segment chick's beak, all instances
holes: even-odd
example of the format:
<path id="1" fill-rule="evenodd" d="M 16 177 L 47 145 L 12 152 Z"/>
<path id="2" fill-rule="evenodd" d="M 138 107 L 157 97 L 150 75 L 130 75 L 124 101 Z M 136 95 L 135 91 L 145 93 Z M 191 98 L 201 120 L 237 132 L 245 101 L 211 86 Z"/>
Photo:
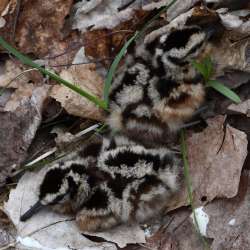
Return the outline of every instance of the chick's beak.
<path id="1" fill-rule="evenodd" d="M 40 201 L 39 201 L 37 202 L 28 210 L 20 217 L 20 221 L 24 222 L 25 221 L 30 218 L 44 207 L 43 203 L 42 205 Z"/>

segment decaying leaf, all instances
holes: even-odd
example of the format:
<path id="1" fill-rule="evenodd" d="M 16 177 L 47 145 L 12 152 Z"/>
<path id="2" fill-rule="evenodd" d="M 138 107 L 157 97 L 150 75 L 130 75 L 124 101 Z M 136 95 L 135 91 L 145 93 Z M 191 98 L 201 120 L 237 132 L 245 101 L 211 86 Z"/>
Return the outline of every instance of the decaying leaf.
<path id="1" fill-rule="evenodd" d="M 244 114 L 249 117 L 250 115 L 250 100 L 247 100 L 239 104 L 231 104 L 228 108 L 228 110 L 237 112 L 238 113 Z"/>
<path id="2" fill-rule="evenodd" d="M 51 48 L 63 46 L 60 42 L 63 36 L 62 30 L 65 22 L 65 17 L 69 14 L 73 0 L 58 0 L 52 1 L 46 0 L 41 2 L 38 0 L 34 0 L 30 1 L 24 0 L 26 1 L 22 1 L 21 7 L 21 11 L 18 20 L 18 25 L 16 31 L 16 39 L 18 48 L 25 53 L 33 53 L 39 55 L 44 55 L 48 54 L 51 50 Z"/>
<path id="3" fill-rule="evenodd" d="M 188 149 L 189 170 L 192 182 L 192 187 L 194 200 L 194 204 L 197 206 L 211 201 L 215 198 L 224 197 L 229 198 L 233 197 L 237 194 L 241 171 L 245 159 L 247 155 L 247 141 L 246 134 L 226 124 L 225 131 L 224 130 L 223 125 L 225 117 L 221 116 L 216 116 L 216 117 L 208 120 L 208 126 L 202 133 L 195 133 L 188 137 L 187 141 Z M 186 185 L 183 185 L 182 191 L 178 193 L 173 203 L 167 205 L 169 210 L 188 204 L 187 199 L 187 194 Z"/>
<path id="4" fill-rule="evenodd" d="M 138 243 L 145 243 L 145 235 L 143 230 L 137 225 L 130 226 L 122 225 L 117 227 L 116 227 L 105 232 L 101 232 L 95 233 L 84 232 L 84 234 L 100 237 L 108 241 L 109 242 L 113 242 L 117 244 L 120 248 L 126 247 L 127 244 Z"/>
<path id="5" fill-rule="evenodd" d="M 80 249 L 84 249 L 88 247 L 97 247 L 100 249 L 117 249 L 112 243 L 95 243 L 89 240 L 82 235 L 76 225 L 74 220 L 72 217 L 55 213 L 48 209 L 41 211 L 24 223 L 20 222 L 20 214 L 24 213 L 27 209 L 37 201 L 36 191 L 41 180 L 47 168 L 43 168 L 39 173 L 27 173 L 22 177 L 17 186 L 17 188 L 11 191 L 8 202 L 4 205 L 5 212 L 7 213 L 17 229 L 19 238 L 23 240 L 27 238 L 31 241 L 39 242 L 39 244 L 45 248 L 49 248 L 56 249 L 68 246 L 72 248 Z M 96 234 L 110 242 L 115 242 L 121 247 L 123 247 L 130 243 L 145 243 L 144 232 L 137 226 L 132 227 L 120 226 L 122 227 L 117 227 L 109 231 Z"/>
<path id="6" fill-rule="evenodd" d="M 103 120 L 104 116 L 101 110 L 90 101 L 62 85 L 54 85 L 50 95 L 60 103 L 65 108 L 68 113 L 73 115 L 91 119 L 98 120 Z M 72 66 L 67 70 L 62 70 L 61 77 L 77 85 L 86 91 L 101 98 L 102 98 L 103 84 L 103 79 L 96 73 L 94 64 L 89 64 L 83 65 Z"/>
<path id="7" fill-rule="evenodd" d="M 0 248 L 4 246 L 9 244 L 15 240 L 15 238 L 16 234 L 15 229 L 11 222 L 5 213 L 0 209 Z"/>
<path id="8" fill-rule="evenodd" d="M 220 17 L 223 25 L 228 29 L 232 29 L 245 35 L 250 34 L 250 20 L 248 16 L 249 14 L 249 10 L 245 10 L 245 11 L 224 12 L 220 13 Z M 220 11 L 221 10 L 217 11 L 220 12 Z"/>
<path id="9" fill-rule="evenodd" d="M 0 149 L 0 168 L 1 172 L 0 179 L 0 186 L 5 183 L 5 178 L 14 170 L 19 167 L 19 166 L 26 156 L 28 148 L 31 143 L 40 124 L 42 117 L 41 113 L 44 100 L 47 98 L 49 87 L 45 85 L 41 86 L 35 86 L 32 84 L 27 84 L 20 88 L 10 95 L 9 100 L 5 103 L 5 107 L 0 110 L 0 138 L 1 142 Z"/>
<path id="10" fill-rule="evenodd" d="M 223 199 L 215 201 L 204 208 L 209 217 L 209 221 L 207 231 L 207 237 L 214 239 L 211 248 L 213 250 L 229 249 L 233 250 L 246 249 L 250 249 L 250 223 L 249 219 L 250 215 L 250 211 L 249 207 L 250 201 L 250 189 L 249 174 L 246 170 L 242 175 L 241 182 L 239 189 L 238 195 L 231 199 Z"/>
<path id="11" fill-rule="evenodd" d="M 147 239 L 147 241 L 145 245 L 146 248 L 160 250 L 179 250 L 178 245 L 176 241 L 175 237 L 168 232 L 162 228 L 163 229 L 158 230 L 154 235 Z M 142 249 L 144 248 L 139 248 Z"/>
<path id="12" fill-rule="evenodd" d="M 89 3 L 88 1 L 82 0 L 75 5 L 76 13 L 74 20 L 73 28 L 78 29 L 85 32 L 88 27 L 96 28 L 94 29 L 105 28 L 111 29 L 113 28 L 122 22 L 129 20 L 133 16 L 134 8 L 127 8 L 119 12 L 119 7 L 122 6 L 124 1 L 119 0 L 117 1 L 108 0 L 104 1 L 92 1 L 95 3 Z"/>

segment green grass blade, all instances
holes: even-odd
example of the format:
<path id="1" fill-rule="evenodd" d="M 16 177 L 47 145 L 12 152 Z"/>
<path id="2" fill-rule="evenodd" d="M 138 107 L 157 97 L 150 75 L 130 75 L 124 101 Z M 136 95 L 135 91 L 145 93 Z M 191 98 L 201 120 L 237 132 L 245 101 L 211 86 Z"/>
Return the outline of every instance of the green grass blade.
<path id="1" fill-rule="evenodd" d="M 211 59 L 212 58 L 208 56 L 208 58 L 207 56 L 204 60 L 204 64 L 206 69 L 206 78 L 208 81 L 211 77 L 213 73 L 213 63 Z"/>
<path id="2" fill-rule="evenodd" d="M 113 77 L 114 74 L 119 64 L 119 63 L 126 52 L 127 49 L 131 43 L 132 43 L 139 33 L 140 32 L 136 32 L 125 44 L 122 48 L 118 54 L 115 58 L 110 68 L 105 81 L 104 88 L 104 99 L 106 107 L 107 108 L 108 108 L 109 96 L 109 89 L 110 89 Z"/>
<path id="3" fill-rule="evenodd" d="M 26 56 L 22 54 L 10 45 L 0 36 L 0 45 L 12 54 L 22 62 L 22 63 L 34 68 L 38 69 L 43 74 L 48 76 L 52 79 L 64 85 L 82 96 L 86 98 L 100 107 L 106 110 L 107 110 L 106 106 L 104 101 L 93 95 L 85 91 L 76 85 L 73 84 L 61 78 L 60 76 L 45 69 L 41 66 L 32 61 L 31 59 Z"/>
<path id="4" fill-rule="evenodd" d="M 206 82 L 208 80 L 207 75 L 207 70 L 204 64 L 202 63 L 200 63 L 196 61 L 192 61 L 192 64 L 195 69 L 202 75 Z"/>
<path id="5" fill-rule="evenodd" d="M 148 21 L 140 31 L 136 31 L 136 32 L 124 45 L 120 51 L 111 65 L 106 78 L 104 86 L 104 98 L 106 110 L 108 108 L 109 102 L 109 92 L 112 82 L 113 77 L 118 66 L 122 58 L 125 54 L 127 50 L 131 43 L 144 33 L 150 23 L 151 23 L 156 19 L 165 11 L 173 5 L 177 0 L 173 0 L 168 5 L 164 7 L 153 17 Z"/>
<path id="6" fill-rule="evenodd" d="M 221 83 L 215 80 L 209 80 L 207 84 L 208 84 L 208 86 L 213 88 L 217 91 L 231 100 L 236 103 L 240 103 L 241 101 L 240 97 L 234 92 L 227 87 Z"/>

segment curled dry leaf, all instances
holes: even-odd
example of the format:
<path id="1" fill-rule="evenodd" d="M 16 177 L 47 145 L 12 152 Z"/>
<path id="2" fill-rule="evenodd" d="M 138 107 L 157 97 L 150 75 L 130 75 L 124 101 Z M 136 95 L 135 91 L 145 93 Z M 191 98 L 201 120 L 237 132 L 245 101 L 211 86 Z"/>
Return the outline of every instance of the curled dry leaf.
<path id="1" fill-rule="evenodd" d="M 65 108 L 68 113 L 73 115 L 96 120 L 103 120 L 104 116 L 103 111 L 94 104 L 85 98 L 71 90 L 62 85 L 55 85 L 52 89 L 50 96 L 57 100 Z M 103 79 L 96 73 L 94 64 L 88 64 L 84 65 L 71 66 L 68 70 L 63 70 L 60 76 L 64 79 L 76 84 L 81 88 L 86 91 L 101 98 L 103 93 Z"/>
<path id="2" fill-rule="evenodd" d="M 247 141 L 246 134 L 228 125 L 224 128 L 224 116 L 216 116 L 216 117 L 208 120 L 208 127 L 203 132 L 190 135 L 187 139 L 188 151 L 189 168 L 192 184 L 194 203 L 196 206 L 207 203 L 215 198 L 224 197 L 229 198 L 233 197 L 237 194 L 241 171 L 243 165 L 247 154 Z M 188 205 L 186 185 L 183 185 L 181 191 L 177 194 L 175 199 L 171 203 L 167 205 L 168 210 L 172 210 L 175 208 Z"/>
<path id="3" fill-rule="evenodd" d="M 20 214 L 24 213 L 27 209 L 37 201 L 37 196 L 36 196 L 38 185 L 43 177 L 47 169 L 43 168 L 39 173 L 26 173 L 18 183 L 17 188 L 11 191 L 8 202 L 4 206 L 5 211 L 8 215 L 16 227 L 18 232 L 18 236 L 22 239 L 28 238 L 31 241 L 38 241 L 43 248 L 56 249 L 68 246 L 75 249 L 83 250 L 89 247 L 97 247 L 100 249 L 117 249 L 112 243 L 96 243 L 89 240 L 83 236 L 77 227 L 74 220 L 69 216 L 59 214 L 45 209 L 32 217 L 25 223 L 20 222 Z M 105 239 L 110 242 L 116 242 L 120 247 L 124 247 L 128 244 L 133 243 L 144 243 L 145 241 L 144 232 L 136 225 L 131 227 L 125 226 L 117 227 L 109 231 L 92 234 L 90 235 L 97 235 Z"/>
<path id="4" fill-rule="evenodd" d="M 229 249 L 233 250 L 246 249 L 250 249 L 250 239 L 249 235 L 250 229 L 250 220 L 249 222 L 250 212 L 249 206 L 250 202 L 250 181 L 249 171 L 244 171 L 242 175 L 238 195 L 231 199 L 223 199 L 215 201 L 207 205 L 203 210 L 209 215 L 209 221 L 207 231 L 207 237 L 214 239 L 211 248 L 213 250 Z"/>

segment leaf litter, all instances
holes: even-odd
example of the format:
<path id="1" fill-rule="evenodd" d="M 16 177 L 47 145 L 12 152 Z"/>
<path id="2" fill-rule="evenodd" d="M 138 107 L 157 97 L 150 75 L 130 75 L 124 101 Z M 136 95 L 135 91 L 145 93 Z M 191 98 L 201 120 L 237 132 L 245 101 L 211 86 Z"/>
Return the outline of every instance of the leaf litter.
<path id="1" fill-rule="evenodd" d="M 47 64 L 64 64 L 55 70 L 64 78 L 79 85 L 99 97 L 103 96 L 103 77 L 96 72 L 97 65 L 84 63 L 94 58 L 114 56 L 109 52 L 119 47 L 119 42 L 126 41 L 121 37 L 113 37 L 111 41 L 100 39 L 100 48 L 96 54 L 88 48 L 88 42 L 82 43 L 84 36 L 96 41 L 101 34 L 108 37 L 109 33 L 127 26 L 138 10 L 146 12 L 164 5 L 169 1 L 109 1 L 105 6 L 104 1 L 80 1 L 73 6 L 73 1 L 63 1 L 59 0 L 52 3 L 45 1 L 41 8 L 37 8 L 37 0 L 33 6 L 28 6 L 27 1 L 22 1 L 21 9 L 25 7 L 25 11 L 20 13 L 16 34 L 17 47 L 24 52 L 32 53 L 40 59 L 45 59 Z M 248 218 L 248 170 L 241 171 L 247 156 L 249 130 L 244 130 L 248 135 L 226 123 L 226 116 L 218 115 L 206 120 L 207 127 L 199 132 L 189 130 L 187 142 L 190 172 L 195 206 L 198 218 L 207 215 L 209 219 L 203 232 L 206 237 L 214 239 L 210 244 L 212 249 L 234 249 L 249 249 L 248 235 L 242 229 L 249 227 Z M 203 247 L 195 230 L 189 209 L 182 207 L 188 205 L 185 185 L 172 203 L 166 205 L 166 210 L 172 212 L 165 216 L 170 218 L 170 223 L 165 227 L 159 223 L 159 230 L 149 237 L 137 224 L 131 228 L 124 226 L 105 232 L 91 234 L 103 239 L 104 242 L 95 242 L 83 236 L 77 229 L 73 218 L 56 214 L 48 210 L 42 211 L 25 224 L 19 221 L 20 214 L 36 201 L 35 187 L 45 168 L 38 173 L 29 171 L 18 182 L 16 188 L 11 190 L 8 201 L 4 204 L 4 210 L 17 229 L 17 235 L 11 238 L 8 244 L 12 243 L 19 249 L 116 249 L 138 243 L 137 248 L 198 250 Z M 78 117 L 101 121 L 105 118 L 103 112 L 93 105 L 64 87 L 37 76 L 36 72 L 25 74 L 12 81 L 19 74 L 26 69 L 12 61 L 6 61 L 4 74 L 0 74 L 0 86 L 4 88 L 10 83 L 0 97 L 1 111 L 1 135 L 4 140 L 0 164 L 2 183 L 6 182 L 5 178 L 25 160 L 28 148 L 42 121 L 42 113 L 44 104 L 49 97 L 55 98 L 68 113 Z M 249 77 L 241 75 L 250 72 L 249 38 L 245 38 L 249 31 L 248 5 L 244 5 L 245 11 L 237 12 L 227 9 L 207 11 L 204 7 L 193 7 L 199 2 L 194 0 L 178 1 L 168 10 L 166 15 L 162 15 L 163 27 L 148 34 L 145 39 L 146 43 L 167 30 L 189 22 L 212 21 L 218 17 L 226 29 L 222 41 L 209 49 L 215 63 L 216 77 L 232 77 L 236 71 L 239 75 L 229 86 L 237 90 L 240 86 L 249 84 Z M 2 16 L 6 22 L 0 32 L 4 32 L 14 20 L 15 3 L 6 0 L 0 3 L 0 11 L 6 10 L 6 6 L 11 3 L 11 8 Z M 243 103 L 236 105 L 227 105 L 226 112 L 235 112 L 245 116 L 249 116 L 249 103 L 250 95 L 246 95 Z M 14 131 L 12 136 L 5 137 L 10 128 Z M 85 64 L 69 66 L 75 56 L 74 63 L 83 63 Z M 70 28 L 73 23 L 73 29 L 80 30 L 79 34 Z M 28 35 L 34 31 L 33 41 Z M 17 146 L 13 151 L 13 140 Z M 55 14 L 50 9 L 57 9 Z M 103 66 L 101 72 L 107 71 Z"/>

